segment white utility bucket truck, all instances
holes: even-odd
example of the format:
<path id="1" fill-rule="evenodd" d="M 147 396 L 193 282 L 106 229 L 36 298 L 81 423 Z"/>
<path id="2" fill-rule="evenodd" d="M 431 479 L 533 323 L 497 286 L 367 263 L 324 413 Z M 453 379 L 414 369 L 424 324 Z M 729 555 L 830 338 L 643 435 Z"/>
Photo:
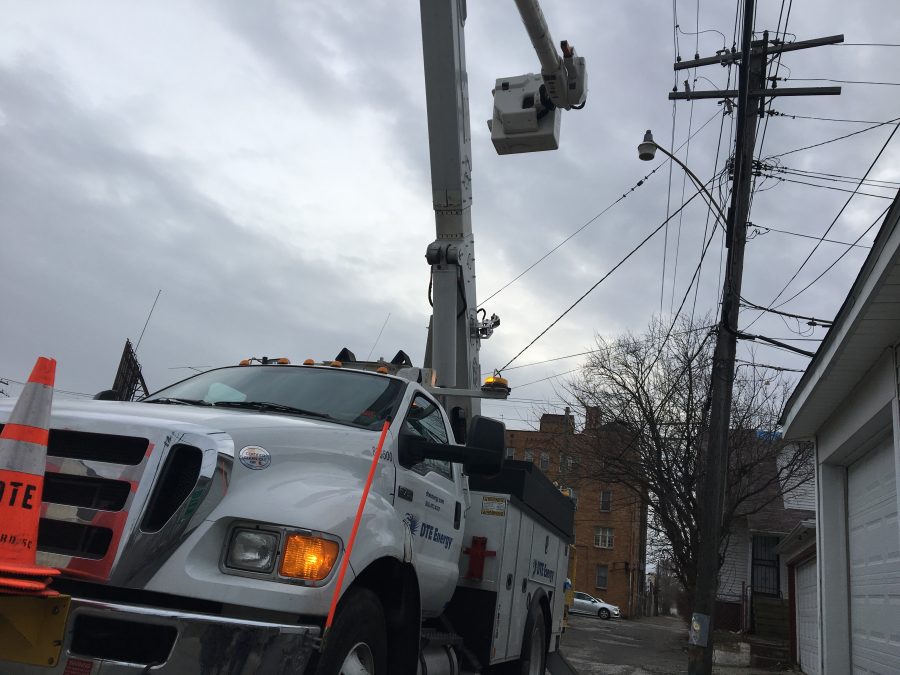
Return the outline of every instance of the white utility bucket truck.
<path id="1" fill-rule="evenodd" d="M 421 0 L 429 133 L 437 236 L 425 254 L 432 269 L 434 307 L 424 368 L 415 368 L 402 352 L 390 363 L 358 363 L 346 349 L 335 362 L 290 365 L 285 359 L 265 359 L 201 373 L 138 401 L 59 401 L 53 406 L 38 544 L 38 562 L 63 571 L 52 585 L 59 598 L 0 596 L 0 672 L 9 675 L 362 675 L 424 675 L 501 672 L 544 675 L 548 654 L 557 651 L 562 625 L 568 545 L 572 541 L 573 506 L 532 463 L 504 462 L 504 425 L 480 416 L 480 397 L 505 397 L 509 391 L 501 377 L 480 388 L 479 344 L 500 322 L 496 316 L 478 320 L 471 221 L 471 162 L 463 32 L 464 0 Z M 491 136 L 499 153 L 555 148 L 558 139 L 560 110 L 584 105 L 584 63 L 566 43 L 558 56 L 536 1 L 516 1 L 541 61 L 542 74 L 497 80 Z M 350 548 L 357 510 L 365 493 L 358 533 Z M 1 403 L 0 423 L 7 421 L 12 405 Z"/>

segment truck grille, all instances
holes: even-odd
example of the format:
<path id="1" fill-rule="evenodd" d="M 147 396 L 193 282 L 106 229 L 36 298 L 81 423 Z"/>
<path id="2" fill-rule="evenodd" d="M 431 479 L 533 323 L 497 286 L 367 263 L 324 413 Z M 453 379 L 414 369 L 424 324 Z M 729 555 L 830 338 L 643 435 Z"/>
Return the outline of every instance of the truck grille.
<path id="1" fill-rule="evenodd" d="M 128 465 L 139 465 L 148 451 L 148 439 L 134 437 L 67 430 L 52 429 L 49 434 L 48 455 L 64 458 L 105 462 Z"/>
<path id="2" fill-rule="evenodd" d="M 54 420 L 58 426 L 50 429 L 37 543 L 37 563 L 59 569 L 67 578 L 102 584 L 111 583 L 140 586 L 165 559 L 163 554 L 177 545 L 204 518 L 203 508 L 213 508 L 205 501 L 213 481 L 221 481 L 221 489 L 215 492 L 215 503 L 227 492 L 233 448 L 230 439 L 215 439 L 225 449 L 225 455 L 207 445 L 211 442 L 206 433 L 172 429 L 153 420 L 147 425 L 144 420 L 81 418 L 62 409 Z"/>
<path id="3" fill-rule="evenodd" d="M 60 429 L 50 429 L 41 515 L 38 533 L 38 552 L 51 556 L 44 562 L 87 578 L 106 579 L 111 568 L 117 542 L 121 536 L 136 489 L 152 446 L 147 438 Z"/>
<path id="4" fill-rule="evenodd" d="M 41 517 L 38 533 L 39 550 L 47 552 L 96 560 L 100 560 L 107 554 L 113 535 L 113 529 L 55 520 Z"/>
<path id="5" fill-rule="evenodd" d="M 46 473 L 43 491 L 43 500 L 51 503 L 111 511 L 119 511 L 124 507 L 131 490 L 131 484 L 125 481 L 73 475 L 58 473 Z"/>

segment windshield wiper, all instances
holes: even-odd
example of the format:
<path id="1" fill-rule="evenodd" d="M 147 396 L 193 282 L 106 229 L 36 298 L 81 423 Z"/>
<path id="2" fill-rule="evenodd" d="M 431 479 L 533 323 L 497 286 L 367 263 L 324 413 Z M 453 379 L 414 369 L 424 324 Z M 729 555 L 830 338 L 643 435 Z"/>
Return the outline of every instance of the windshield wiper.
<path id="1" fill-rule="evenodd" d="M 220 401 L 211 405 L 219 407 L 227 407 L 257 410 L 261 412 L 277 412 L 307 416 L 330 420 L 334 419 L 331 415 L 321 412 L 308 410 L 296 407 L 271 402 L 259 401 Z"/>
<path id="2" fill-rule="evenodd" d="M 172 397 L 163 397 L 144 401 L 143 402 L 148 403 L 171 404 L 201 406 L 212 406 L 213 404 L 207 401 L 200 399 L 192 399 Z"/>

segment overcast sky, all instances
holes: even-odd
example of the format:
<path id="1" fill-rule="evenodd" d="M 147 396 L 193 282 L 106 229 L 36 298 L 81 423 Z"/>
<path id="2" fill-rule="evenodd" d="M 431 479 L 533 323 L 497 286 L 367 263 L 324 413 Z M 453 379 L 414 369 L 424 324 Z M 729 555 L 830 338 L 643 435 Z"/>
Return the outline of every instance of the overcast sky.
<path id="1" fill-rule="evenodd" d="M 329 359 L 346 345 L 360 357 L 390 357 L 401 348 L 421 363 L 428 319 L 426 246 L 434 239 L 418 2 L 396 0 L 197 1 L 193 2 L 1 2 L 0 37 L 0 274 L 3 281 L 0 378 L 24 381 L 38 354 L 58 358 L 58 388 L 91 394 L 111 385 L 125 339 L 137 340 L 158 291 L 162 291 L 138 354 L 151 391 L 188 375 L 191 367 L 225 366 L 250 356 Z M 666 93 L 689 78 L 692 89 L 725 88 L 729 71 L 719 65 L 673 75 L 673 59 L 709 55 L 735 41 L 735 3 L 677 0 L 677 47 L 673 3 L 647 0 L 542 0 L 554 40 L 568 39 L 588 60 L 590 89 L 586 108 L 564 113 L 559 151 L 503 157 L 494 154 L 487 128 L 494 78 L 534 72 L 539 67 L 512 1 L 469 1 L 466 42 L 473 137 L 473 210 L 479 298 L 486 298 L 603 210 L 662 162 L 639 163 L 635 147 L 648 127 L 663 146 L 684 146 L 678 155 L 705 181 L 721 170 L 731 149 L 732 118 L 712 99 L 671 104 Z M 503 323 L 482 349 L 483 371 L 503 365 L 602 276 L 694 192 L 681 173 L 665 166 L 530 272 L 485 304 Z M 677 309 L 699 262 L 708 209 L 697 199 L 514 364 L 520 366 L 586 351 L 596 338 L 641 330 L 654 315 Z M 778 98 L 764 130 L 763 159 L 871 126 L 806 118 L 883 121 L 900 117 L 897 86 L 846 83 L 841 97 Z M 893 43 L 900 34 L 897 0 L 789 0 L 788 41 L 845 33 L 847 43 Z M 778 86 L 828 86 L 813 78 L 900 83 L 900 52 L 896 47 L 828 46 L 784 55 Z M 757 225 L 820 237 L 850 195 L 844 191 L 760 178 L 750 219 Z M 888 125 L 831 144 L 782 156 L 783 178 L 852 191 L 856 183 L 816 179 L 800 171 L 861 178 L 894 127 Z M 748 243 L 743 297 L 760 304 L 770 304 L 816 242 L 771 231 Z M 560 401 L 560 385 L 581 360 L 572 358 L 507 371 L 513 400 L 484 408 L 520 429 Z M 837 311 L 867 252 L 857 247 L 813 286 L 781 309 L 828 319 Z M 890 203 L 879 196 L 855 196 L 828 236 L 837 241 L 855 241 Z M 716 234 L 704 260 L 696 303 L 691 291 L 683 311 L 701 316 L 714 311 L 720 286 L 721 235 Z M 860 191 L 892 198 L 900 180 L 900 139 L 894 138 L 868 176 L 886 186 L 868 185 Z M 749 329 L 814 351 L 822 328 L 798 335 L 798 325 L 767 315 Z M 794 295 L 848 248 L 825 242 L 778 302 Z M 756 361 L 803 369 L 808 359 L 765 347 L 754 347 Z M 759 0 L 755 30 L 777 30 L 781 0 Z M 745 310 L 740 323 L 746 327 L 759 313 Z M 872 242 L 877 225 L 859 243 Z"/>

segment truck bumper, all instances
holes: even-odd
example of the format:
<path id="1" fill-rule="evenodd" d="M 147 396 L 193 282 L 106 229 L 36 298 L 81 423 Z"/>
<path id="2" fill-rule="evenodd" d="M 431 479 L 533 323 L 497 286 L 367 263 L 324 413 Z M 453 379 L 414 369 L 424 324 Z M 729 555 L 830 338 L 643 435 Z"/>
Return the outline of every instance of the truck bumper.
<path id="1" fill-rule="evenodd" d="M 71 598 L 59 656 L 54 665 L 32 665 L 3 660 L 10 657 L 0 644 L 0 671 L 5 675 L 121 675 L 143 673 L 166 675 L 299 675 L 303 673 L 317 649 L 320 628 L 315 625 L 284 624 L 245 620 L 150 607 Z"/>

